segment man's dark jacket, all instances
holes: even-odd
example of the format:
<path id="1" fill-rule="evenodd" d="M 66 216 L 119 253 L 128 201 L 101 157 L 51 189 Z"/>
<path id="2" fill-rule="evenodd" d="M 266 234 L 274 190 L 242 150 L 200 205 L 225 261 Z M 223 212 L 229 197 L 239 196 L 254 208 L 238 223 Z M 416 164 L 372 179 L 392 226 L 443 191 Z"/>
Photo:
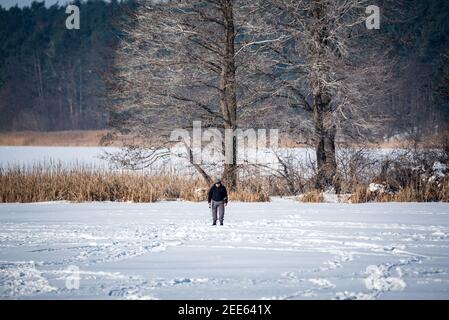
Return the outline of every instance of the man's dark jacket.
<path id="1" fill-rule="evenodd" d="M 228 196 L 226 188 L 222 185 L 221 184 L 218 188 L 216 185 L 213 185 L 210 189 L 208 195 L 208 201 L 210 204 L 211 200 L 218 201 L 224 201 L 224 203 L 227 203 L 228 201 Z"/>

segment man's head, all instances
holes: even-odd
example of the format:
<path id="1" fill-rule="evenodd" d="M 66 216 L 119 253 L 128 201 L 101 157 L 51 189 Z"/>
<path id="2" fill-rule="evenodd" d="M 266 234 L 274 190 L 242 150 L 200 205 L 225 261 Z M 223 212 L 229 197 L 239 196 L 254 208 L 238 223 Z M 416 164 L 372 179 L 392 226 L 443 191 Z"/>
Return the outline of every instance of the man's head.
<path id="1" fill-rule="evenodd" d="M 221 186 L 221 180 L 219 179 L 217 179 L 215 183 L 216 188 L 217 187 Z"/>

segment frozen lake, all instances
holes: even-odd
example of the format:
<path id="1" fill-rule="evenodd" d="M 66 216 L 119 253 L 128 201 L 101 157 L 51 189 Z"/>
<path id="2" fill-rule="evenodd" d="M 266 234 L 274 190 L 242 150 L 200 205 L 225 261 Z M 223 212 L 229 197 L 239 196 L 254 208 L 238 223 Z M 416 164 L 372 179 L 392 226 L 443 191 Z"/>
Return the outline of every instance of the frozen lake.
<path id="1" fill-rule="evenodd" d="M 20 167 L 27 166 L 27 167 L 39 164 L 58 163 L 65 166 L 88 165 L 98 167 L 109 167 L 108 161 L 100 158 L 107 151 L 111 151 L 118 150 L 115 148 L 89 147 L 30 147 L 26 146 L 22 147 L 16 146 L 0 146 L 0 166 L 5 168 L 18 166 Z"/>
<path id="2" fill-rule="evenodd" d="M 208 299 L 213 298 L 244 299 L 449 299 L 449 204 L 441 203 L 314 204 L 304 204 L 285 199 L 275 199 L 270 203 L 229 203 L 224 227 L 211 227 L 207 203 L 194 203 L 177 201 L 146 204 L 114 203 L 66 203 L 0 204 L 0 298 L 5 299 L 79 299 Z"/>
<path id="3" fill-rule="evenodd" d="M 96 168 L 109 169 L 115 169 L 115 167 L 104 157 L 106 153 L 112 153 L 117 152 L 121 149 L 114 147 L 36 147 L 0 146 L 0 167 L 5 169 L 18 167 L 29 168 L 38 165 L 46 167 L 50 164 L 67 168 L 84 166 Z M 197 173 L 186 159 L 172 155 L 171 157 L 158 160 L 153 165 L 151 169 L 155 172 L 168 172 L 178 174 L 189 173 L 187 174 Z M 257 152 L 252 149 L 242 149 L 240 153 L 242 161 L 247 160 L 251 163 L 261 163 L 271 168 L 277 168 L 278 161 L 272 150 L 264 149 Z M 291 157 L 292 161 L 310 165 L 315 159 L 315 151 L 309 148 L 285 148 L 275 151 L 285 159 Z M 205 154 L 203 158 L 206 162 L 204 167 L 208 170 L 219 174 L 220 170 L 216 165 L 217 161 Z M 379 158 L 392 153 L 395 149 L 373 149 L 369 151 L 370 157 L 375 157 Z"/>
<path id="4" fill-rule="evenodd" d="M 47 169 L 51 165 L 57 165 L 63 168 L 69 168 L 85 166 L 100 169 L 116 169 L 116 167 L 105 158 L 106 153 L 115 153 L 120 151 L 120 148 L 114 147 L 38 147 L 0 146 L 0 167 L 5 169 L 21 167 L 22 168 L 31 168 L 35 166 L 40 166 Z M 157 173 L 194 174 L 197 172 L 186 159 L 177 156 L 173 154 L 169 157 L 159 159 L 153 164 L 151 168 L 146 168 L 147 171 L 152 170 Z M 276 167 L 278 162 L 272 151 L 263 149 L 258 155 L 254 150 L 241 150 L 242 159 L 248 159 L 253 163 L 259 159 L 265 165 Z M 314 153 L 311 149 L 301 148 L 281 149 L 281 154 L 293 154 L 299 160 L 303 161 L 314 159 Z M 203 155 L 204 167 L 218 175 L 221 169 L 216 165 L 217 161 L 210 157 L 206 153 Z"/>

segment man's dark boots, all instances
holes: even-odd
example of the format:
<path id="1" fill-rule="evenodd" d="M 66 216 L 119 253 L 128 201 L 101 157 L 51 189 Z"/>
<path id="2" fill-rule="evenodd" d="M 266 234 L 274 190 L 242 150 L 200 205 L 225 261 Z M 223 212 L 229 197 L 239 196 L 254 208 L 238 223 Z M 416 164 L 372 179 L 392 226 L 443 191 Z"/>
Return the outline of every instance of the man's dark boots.
<path id="1" fill-rule="evenodd" d="M 215 220 L 212 224 L 212 226 L 215 226 L 216 225 L 216 221 Z"/>
<path id="2" fill-rule="evenodd" d="M 223 226 L 223 221 L 220 221 L 220 225 Z"/>

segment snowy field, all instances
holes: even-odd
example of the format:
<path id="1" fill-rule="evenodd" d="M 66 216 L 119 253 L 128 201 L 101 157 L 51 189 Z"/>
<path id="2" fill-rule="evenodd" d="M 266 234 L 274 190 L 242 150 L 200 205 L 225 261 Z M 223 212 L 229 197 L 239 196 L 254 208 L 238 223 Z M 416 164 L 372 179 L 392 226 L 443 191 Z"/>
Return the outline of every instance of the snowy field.
<path id="1" fill-rule="evenodd" d="M 147 204 L 113 203 L 82 203 L 0 204 L 0 298 L 5 299 L 169 299 L 416 299 L 449 299 L 449 203 L 330 204 L 303 204 L 287 199 L 275 199 L 270 203 L 229 203 L 224 227 L 210 227 L 208 204 L 176 201 Z"/>

